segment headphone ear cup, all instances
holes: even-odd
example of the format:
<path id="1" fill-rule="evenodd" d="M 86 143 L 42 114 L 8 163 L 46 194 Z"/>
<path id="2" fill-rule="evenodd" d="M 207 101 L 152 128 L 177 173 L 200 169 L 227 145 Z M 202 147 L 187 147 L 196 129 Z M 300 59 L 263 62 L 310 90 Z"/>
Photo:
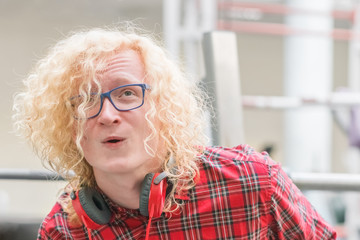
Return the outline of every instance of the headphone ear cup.
<path id="1" fill-rule="evenodd" d="M 140 208 L 140 213 L 144 216 L 156 217 L 160 217 L 163 211 L 166 195 L 167 186 L 166 173 L 164 172 L 162 173 L 150 173 L 146 175 L 142 184 L 141 188 L 139 208 Z"/>
<path id="2" fill-rule="evenodd" d="M 141 215 L 145 216 L 149 216 L 148 208 L 149 202 L 149 198 L 152 181 L 153 181 L 154 173 L 148 173 L 145 177 L 143 183 L 142 181 L 140 196 L 139 208 Z"/>
<path id="3" fill-rule="evenodd" d="M 84 211 L 89 218 L 96 223 L 102 225 L 107 224 L 110 220 L 111 216 L 111 212 L 108 206 L 102 196 L 99 192 L 92 188 L 86 187 L 84 187 L 79 190 L 78 195 L 80 202 L 81 205 Z"/>

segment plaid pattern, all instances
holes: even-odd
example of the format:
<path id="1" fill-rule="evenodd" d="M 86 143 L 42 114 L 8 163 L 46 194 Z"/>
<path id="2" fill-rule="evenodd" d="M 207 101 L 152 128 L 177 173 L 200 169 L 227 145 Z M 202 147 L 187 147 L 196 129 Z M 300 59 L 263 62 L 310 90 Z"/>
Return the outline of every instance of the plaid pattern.
<path id="1" fill-rule="evenodd" d="M 224 239 L 228 240 L 235 239 L 318 239 L 336 239 L 336 234 L 332 229 L 319 215 L 277 164 L 269 158 L 267 154 L 259 154 L 247 145 L 241 145 L 234 148 L 225 148 L 219 147 L 207 148 L 201 156 L 200 178 L 196 186 L 188 192 L 188 197 L 181 212 L 163 214 L 163 216 L 152 221 L 150 229 L 150 239 L 156 240 L 165 239 Z M 107 199 L 109 206 L 113 213 L 113 220 L 107 225 L 96 231 L 92 231 L 92 240 L 105 239 L 105 232 L 111 233 L 115 239 L 144 239 L 148 219 L 140 215 L 139 210 L 130 210 L 121 208 Z M 38 240 L 49 239 L 57 240 L 62 239 L 88 239 L 86 228 L 72 228 L 68 226 L 66 213 L 63 212 L 59 204 L 56 204 L 52 211 L 45 219 L 39 231 Z"/>

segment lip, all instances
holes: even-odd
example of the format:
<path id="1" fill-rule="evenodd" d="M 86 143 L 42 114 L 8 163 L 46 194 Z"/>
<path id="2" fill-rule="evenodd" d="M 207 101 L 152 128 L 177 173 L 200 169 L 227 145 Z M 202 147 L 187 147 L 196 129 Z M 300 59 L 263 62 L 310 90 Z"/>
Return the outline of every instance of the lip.
<path id="1" fill-rule="evenodd" d="M 125 138 L 116 136 L 111 136 L 109 137 L 108 137 L 102 140 L 102 143 L 106 145 L 113 146 L 118 145 L 124 142 L 125 140 Z"/>

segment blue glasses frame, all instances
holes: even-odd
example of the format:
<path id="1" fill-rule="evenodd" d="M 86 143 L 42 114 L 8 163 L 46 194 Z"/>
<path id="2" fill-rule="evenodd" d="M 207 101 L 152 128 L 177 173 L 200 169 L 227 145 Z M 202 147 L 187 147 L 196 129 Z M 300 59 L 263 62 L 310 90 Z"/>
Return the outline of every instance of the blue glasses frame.
<path id="1" fill-rule="evenodd" d="M 91 119 L 97 117 L 101 112 L 103 107 L 104 99 L 107 98 L 115 109 L 119 111 L 130 111 L 141 107 L 144 103 L 145 94 L 145 90 L 149 90 L 151 89 L 150 85 L 146 84 L 126 84 L 128 85 L 123 85 L 115 88 L 107 92 L 103 93 L 100 94 L 100 108 L 97 114 L 96 114 L 86 119 Z M 140 86 L 142 89 L 142 101 L 140 105 L 129 109 L 121 109 L 117 108 L 111 98 L 111 93 L 116 90 L 121 88 L 128 87 L 130 86 Z"/>

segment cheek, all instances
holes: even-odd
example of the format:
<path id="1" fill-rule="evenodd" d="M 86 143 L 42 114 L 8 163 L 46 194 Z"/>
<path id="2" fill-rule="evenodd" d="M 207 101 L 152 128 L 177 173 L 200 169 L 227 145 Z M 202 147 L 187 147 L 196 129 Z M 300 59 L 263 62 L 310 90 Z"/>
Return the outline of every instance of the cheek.
<path id="1" fill-rule="evenodd" d="M 88 130 L 93 128 L 93 124 L 92 121 L 87 120 L 87 121 L 83 123 L 75 121 L 74 122 L 72 126 L 72 138 L 75 143 L 77 139 L 77 136 L 81 136 L 83 139 L 85 135 L 88 135 Z M 80 130 L 83 129 L 83 131 Z"/>
<path id="2" fill-rule="evenodd" d="M 91 141 L 92 137 L 92 130 L 91 132 L 92 127 L 88 125 L 90 124 L 89 123 L 85 123 L 84 128 L 84 130 L 81 137 L 80 141 L 80 145 L 84 153 L 84 155 L 88 155 L 86 154 L 91 151 L 93 148 Z M 76 137 L 75 135 L 75 139 L 76 141 Z"/>
<path id="3" fill-rule="evenodd" d="M 85 158 L 87 162 L 91 165 L 90 163 L 100 155 L 97 155 L 99 149 L 96 149 L 94 144 L 90 143 L 92 142 L 88 140 L 88 139 L 84 137 L 84 138 L 80 140 L 80 144 Z"/>
<path id="4" fill-rule="evenodd" d="M 83 141 L 84 137 L 80 135 L 83 134 L 79 131 L 78 130 L 80 126 L 75 123 L 74 124 L 72 128 L 72 138 L 74 145 L 76 145 L 77 148 L 79 148 L 83 149 L 84 148 L 83 143 Z M 78 140 L 78 136 L 81 137 L 80 142 L 80 146 L 77 145 Z M 79 150 L 80 152 L 80 149 Z"/>
<path id="5" fill-rule="evenodd" d="M 85 156 L 87 155 L 88 149 L 92 149 L 88 147 L 88 142 L 84 136 L 80 141 L 80 145 L 83 151 Z"/>

